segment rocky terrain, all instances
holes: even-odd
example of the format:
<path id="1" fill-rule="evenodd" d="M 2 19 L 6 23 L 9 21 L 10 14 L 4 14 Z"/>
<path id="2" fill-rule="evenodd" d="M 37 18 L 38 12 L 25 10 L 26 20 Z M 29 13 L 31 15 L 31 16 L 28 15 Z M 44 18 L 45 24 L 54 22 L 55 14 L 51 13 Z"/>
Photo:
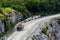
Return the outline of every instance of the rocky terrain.
<path id="1" fill-rule="evenodd" d="M 60 18 L 56 18 L 50 21 L 52 22 L 48 23 L 49 22 L 44 23 L 44 24 L 43 28 L 38 28 L 33 34 L 29 40 L 60 40 L 60 23 L 59 25 Z"/>

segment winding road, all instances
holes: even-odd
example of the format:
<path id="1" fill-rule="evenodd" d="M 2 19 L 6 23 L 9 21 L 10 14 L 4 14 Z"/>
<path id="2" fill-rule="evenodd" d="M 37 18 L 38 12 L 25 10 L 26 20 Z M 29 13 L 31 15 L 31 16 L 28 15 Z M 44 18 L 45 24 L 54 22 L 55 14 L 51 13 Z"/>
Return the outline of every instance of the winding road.
<path id="1" fill-rule="evenodd" d="M 29 22 L 25 23 L 24 30 L 22 31 L 15 31 L 10 37 L 9 36 L 7 40 L 26 40 L 27 37 L 36 29 L 38 25 L 36 24 L 40 24 L 40 23 L 48 21 L 49 23 L 49 19 L 50 20 L 54 18 L 60 17 L 60 14 L 55 14 L 57 15 L 48 16 L 37 19 L 33 20 Z"/>

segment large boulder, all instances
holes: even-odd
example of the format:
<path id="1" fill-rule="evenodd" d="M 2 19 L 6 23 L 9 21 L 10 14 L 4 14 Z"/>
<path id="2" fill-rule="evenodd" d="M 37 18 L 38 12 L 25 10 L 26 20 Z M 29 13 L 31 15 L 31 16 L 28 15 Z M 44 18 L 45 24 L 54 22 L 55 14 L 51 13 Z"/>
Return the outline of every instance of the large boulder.
<path id="1" fill-rule="evenodd" d="M 20 21 L 22 18 L 22 17 L 21 13 L 11 12 L 6 12 L 9 14 L 7 15 L 9 20 L 11 20 L 12 24 L 13 23 Z"/>

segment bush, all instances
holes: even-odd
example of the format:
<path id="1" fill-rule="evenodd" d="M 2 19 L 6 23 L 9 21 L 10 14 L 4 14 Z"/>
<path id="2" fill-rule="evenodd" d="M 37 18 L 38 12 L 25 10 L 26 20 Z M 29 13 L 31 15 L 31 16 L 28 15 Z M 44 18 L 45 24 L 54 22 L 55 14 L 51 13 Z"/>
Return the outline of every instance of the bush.
<path id="1" fill-rule="evenodd" d="M 60 18 L 56 19 L 58 20 L 57 22 L 60 26 Z"/>
<path id="2" fill-rule="evenodd" d="M 17 11 L 9 7 L 4 9 L 6 10 L 5 11 L 11 12 L 15 12 Z"/>
<path id="3" fill-rule="evenodd" d="M 42 33 L 46 34 L 47 32 L 47 28 L 43 28 L 42 31 Z"/>
<path id="4" fill-rule="evenodd" d="M 3 14 L 0 13 L 0 20 L 4 20 L 5 19 Z"/>
<path id="5" fill-rule="evenodd" d="M 0 38 L 3 37 L 3 34 L 0 34 Z"/>
<path id="6" fill-rule="evenodd" d="M 48 23 L 46 22 L 45 21 L 45 25 L 48 31 Z"/>
<path id="7" fill-rule="evenodd" d="M 33 35 L 32 40 L 34 40 L 34 36 Z"/>
<path id="8" fill-rule="evenodd" d="M 4 16 L 8 14 L 7 13 L 4 8 L 0 8 L 0 13 L 4 15 Z"/>

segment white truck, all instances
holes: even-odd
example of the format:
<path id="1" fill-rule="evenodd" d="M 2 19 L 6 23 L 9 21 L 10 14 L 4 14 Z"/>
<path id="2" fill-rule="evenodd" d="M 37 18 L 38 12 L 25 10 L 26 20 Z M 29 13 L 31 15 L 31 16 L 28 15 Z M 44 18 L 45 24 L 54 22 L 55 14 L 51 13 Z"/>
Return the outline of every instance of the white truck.
<path id="1" fill-rule="evenodd" d="M 20 22 L 15 26 L 15 29 L 18 31 L 22 31 L 24 28 L 24 23 Z"/>

